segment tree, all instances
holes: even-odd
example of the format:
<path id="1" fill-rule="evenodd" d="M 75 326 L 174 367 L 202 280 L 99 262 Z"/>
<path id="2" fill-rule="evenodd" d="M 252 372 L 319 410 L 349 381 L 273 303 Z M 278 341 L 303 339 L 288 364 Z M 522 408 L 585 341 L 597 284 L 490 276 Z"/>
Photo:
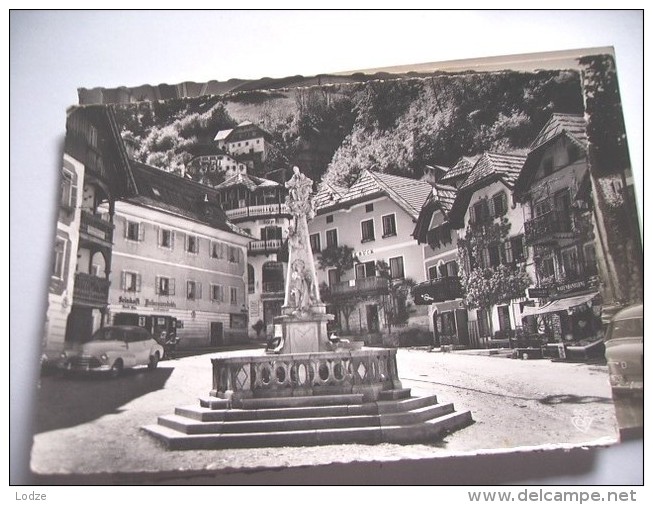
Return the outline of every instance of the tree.
<path id="1" fill-rule="evenodd" d="M 515 263 L 507 263 L 502 251 L 510 229 L 510 223 L 506 217 L 497 222 L 481 223 L 470 223 L 466 231 L 465 237 L 457 239 L 461 282 L 465 306 L 469 309 L 480 309 L 489 310 L 494 305 L 514 299 L 524 297 L 526 289 L 531 285 L 531 281 L 523 266 L 519 266 Z M 497 248 L 499 261 L 488 261 L 489 248 Z"/>
<path id="2" fill-rule="evenodd" d="M 409 308 L 408 297 L 412 289 L 417 283 L 411 278 L 393 279 L 390 268 L 387 262 L 380 260 L 376 262 L 376 270 L 379 277 L 387 280 L 388 289 L 387 292 L 380 295 L 380 302 L 384 309 L 384 316 L 389 335 L 391 333 L 392 327 L 404 324 L 408 321 L 409 313 Z"/>

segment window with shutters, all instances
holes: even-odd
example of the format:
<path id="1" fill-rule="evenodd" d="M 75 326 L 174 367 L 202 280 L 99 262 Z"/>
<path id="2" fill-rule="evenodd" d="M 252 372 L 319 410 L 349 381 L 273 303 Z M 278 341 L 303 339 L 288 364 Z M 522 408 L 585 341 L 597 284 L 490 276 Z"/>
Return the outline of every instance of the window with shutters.
<path id="1" fill-rule="evenodd" d="M 74 183 L 74 174 L 64 168 L 62 172 L 61 193 L 61 206 L 66 209 L 71 210 L 75 208 L 77 199 L 77 187 Z"/>
<path id="2" fill-rule="evenodd" d="M 240 263 L 241 252 L 239 248 L 231 246 L 228 246 L 228 261 L 231 263 Z"/>
<path id="3" fill-rule="evenodd" d="M 173 234 L 172 230 L 167 229 L 163 228 L 159 228 L 158 233 L 158 243 L 159 247 L 168 249 L 172 249 L 173 247 L 174 234 Z"/>
<path id="4" fill-rule="evenodd" d="M 122 290 L 128 292 L 141 292 L 141 276 L 137 272 L 123 271 L 122 274 Z"/>
<path id="5" fill-rule="evenodd" d="M 327 248 L 333 247 L 337 247 L 338 245 L 338 236 L 337 229 L 326 230 L 326 242 Z"/>
<path id="6" fill-rule="evenodd" d="M 311 248 L 313 253 L 321 252 L 320 233 L 310 234 L 310 242 Z"/>
<path id="7" fill-rule="evenodd" d="M 125 229 L 125 239 L 132 241 L 143 241 L 144 237 L 144 231 L 142 223 L 131 221 L 127 221 Z"/>
<path id="8" fill-rule="evenodd" d="M 340 275 L 337 269 L 331 269 L 329 270 L 328 271 L 328 278 L 329 286 L 337 285 L 340 281 Z"/>
<path id="9" fill-rule="evenodd" d="M 210 257 L 217 259 L 224 259 L 225 255 L 225 244 L 221 242 L 216 241 L 212 241 L 210 245 Z"/>
<path id="10" fill-rule="evenodd" d="M 372 219 L 364 221 L 361 222 L 361 242 L 375 241 L 374 223 Z"/>
<path id="11" fill-rule="evenodd" d="M 163 296 L 173 296 L 175 293 L 175 280 L 167 277 L 160 276 L 156 278 L 156 294 Z"/>
<path id="12" fill-rule="evenodd" d="M 192 235 L 187 235 L 186 238 L 186 247 L 185 245 L 186 252 L 193 254 L 197 254 L 199 251 L 199 237 Z"/>
<path id="13" fill-rule="evenodd" d="M 202 298 L 202 294 L 201 283 L 193 280 L 187 280 L 187 300 L 198 300 Z"/>
<path id="14" fill-rule="evenodd" d="M 375 261 L 369 261 L 364 263 L 360 263 L 355 266 L 355 271 L 356 279 L 359 279 L 368 277 L 372 277 L 376 276 L 376 272 Z"/>
<path id="15" fill-rule="evenodd" d="M 383 238 L 389 237 L 398 235 L 397 234 L 396 221 L 395 214 L 391 214 L 387 215 L 382 216 Z"/>
<path id="16" fill-rule="evenodd" d="M 437 266 L 432 266 L 428 268 L 428 278 L 429 280 L 433 280 L 438 278 L 438 270 Z"/>
<path id="17" fill-rule="evenodd" d="M 493 196 L 492 200 L 492 204 L 493 210 L 492 215 L 495 217 L 499 217 L 504 216 L 507 212 L 507 196 L 505 191 L 501 191 Z"/>
<path id="18" fill-rule="evenodd" d="M 238 290 L 237 288 L 232 286 L 231 288 L 230 286 L 230 304 L 233 305 L 238 305 Z"/>
<path id="19" fill-rule="evenodd" d="M 391 258 L 390 257 L 389 262 L 391 277 L 393 279 L 399 279 L 405 277 L 404 266 L 404 261 L 402 256 Z"/>
<path id="20" fill-rule="evenodd" d="M 479 224 L 487 223 L 490 219 L 489 205 L 487 199 L 483 199 L 472 206 L 472 211 L 470 215 L 470 219 L 472 223 Z"/>
<path id="21" fill-rule="evenodd" d="M 224 302 L 224 288 L 222 285 L 212 284 L 211 287 L 211 301 L 216 302 Z"/>
<path id="22" fill-rule="evenodd" d="M 52 271 L 52 276 L 59 279 L 63 279 L 64 266 L 64 262 L 66 246 L 66 240 L 58 237 L 56 239 L 53 262 Z"/>

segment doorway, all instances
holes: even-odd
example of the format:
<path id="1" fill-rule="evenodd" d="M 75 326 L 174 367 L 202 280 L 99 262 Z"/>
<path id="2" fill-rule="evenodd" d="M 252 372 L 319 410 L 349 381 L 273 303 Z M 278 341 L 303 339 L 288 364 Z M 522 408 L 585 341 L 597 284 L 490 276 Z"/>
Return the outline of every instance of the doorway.
<path id="1" fill-rule="evenodd" d="M 375 305 L 366 305 L 366 312 L 367 328 L 369 333 L 378 333 L 380 330 L 379 322 L 378 307 Z"/>
<path id="2" fill-rule="evenodd" d="M 211 346 L 220 346 L 224 345 L 224 341 L 223 322 L 210 322 L 210 336 Z"/>
<path id="3" fill-rule="evenodd" d="M 436 311 L 434 311 L 432 316 L 433 328 L 433 337 L 434 347 L 441 347 L 439 327 L 438 329 L 439 317 L 437 309 Z"/>

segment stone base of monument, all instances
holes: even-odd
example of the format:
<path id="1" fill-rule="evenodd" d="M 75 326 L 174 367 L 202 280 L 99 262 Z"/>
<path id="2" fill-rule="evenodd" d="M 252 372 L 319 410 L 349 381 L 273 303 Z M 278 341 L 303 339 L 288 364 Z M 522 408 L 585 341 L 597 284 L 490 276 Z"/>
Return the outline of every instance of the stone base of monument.
<path id="1" fill-rule="evenodd" d="M 473 423 L 470 411 L 456 412 L 452 403 L 438 404 L 436 396 L 412 397 L 409 389 L 403 389 L 397 374 L 395 349 L 342 349 L 326 352 L 239 357 L 213 359 L 213 389 L 208 397 L 200 400 L 199 405 L 177 408 L 174 414 L 159 417 L 158 424 L 142 428 L 164 442 L 169 449 L 206 449 L 278 446 L 296 446 L 353 443 L 416 443 L 437 441 L 450 432 Z"/>

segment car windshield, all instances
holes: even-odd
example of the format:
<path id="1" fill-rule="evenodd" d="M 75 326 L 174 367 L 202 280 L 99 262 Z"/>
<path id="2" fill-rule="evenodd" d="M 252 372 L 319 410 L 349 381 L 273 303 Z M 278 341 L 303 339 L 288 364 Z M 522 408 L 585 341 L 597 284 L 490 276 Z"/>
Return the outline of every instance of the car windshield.
<path id="1" fill-rule="evenodd" d="M 610 323 L 606 338 L 606 340 L 634 337 L 643 338 L 644 331 L 643 318 L 634 318 L 630 319 L 626 319 L 613 321 Z"/>
<path id="2" fill-rule="evenodd" d="M 124 340 L 124 330 L 118 328 L 106 327 L 97 331 L 88 341 L 99 341 L 120 340 Z"/>

